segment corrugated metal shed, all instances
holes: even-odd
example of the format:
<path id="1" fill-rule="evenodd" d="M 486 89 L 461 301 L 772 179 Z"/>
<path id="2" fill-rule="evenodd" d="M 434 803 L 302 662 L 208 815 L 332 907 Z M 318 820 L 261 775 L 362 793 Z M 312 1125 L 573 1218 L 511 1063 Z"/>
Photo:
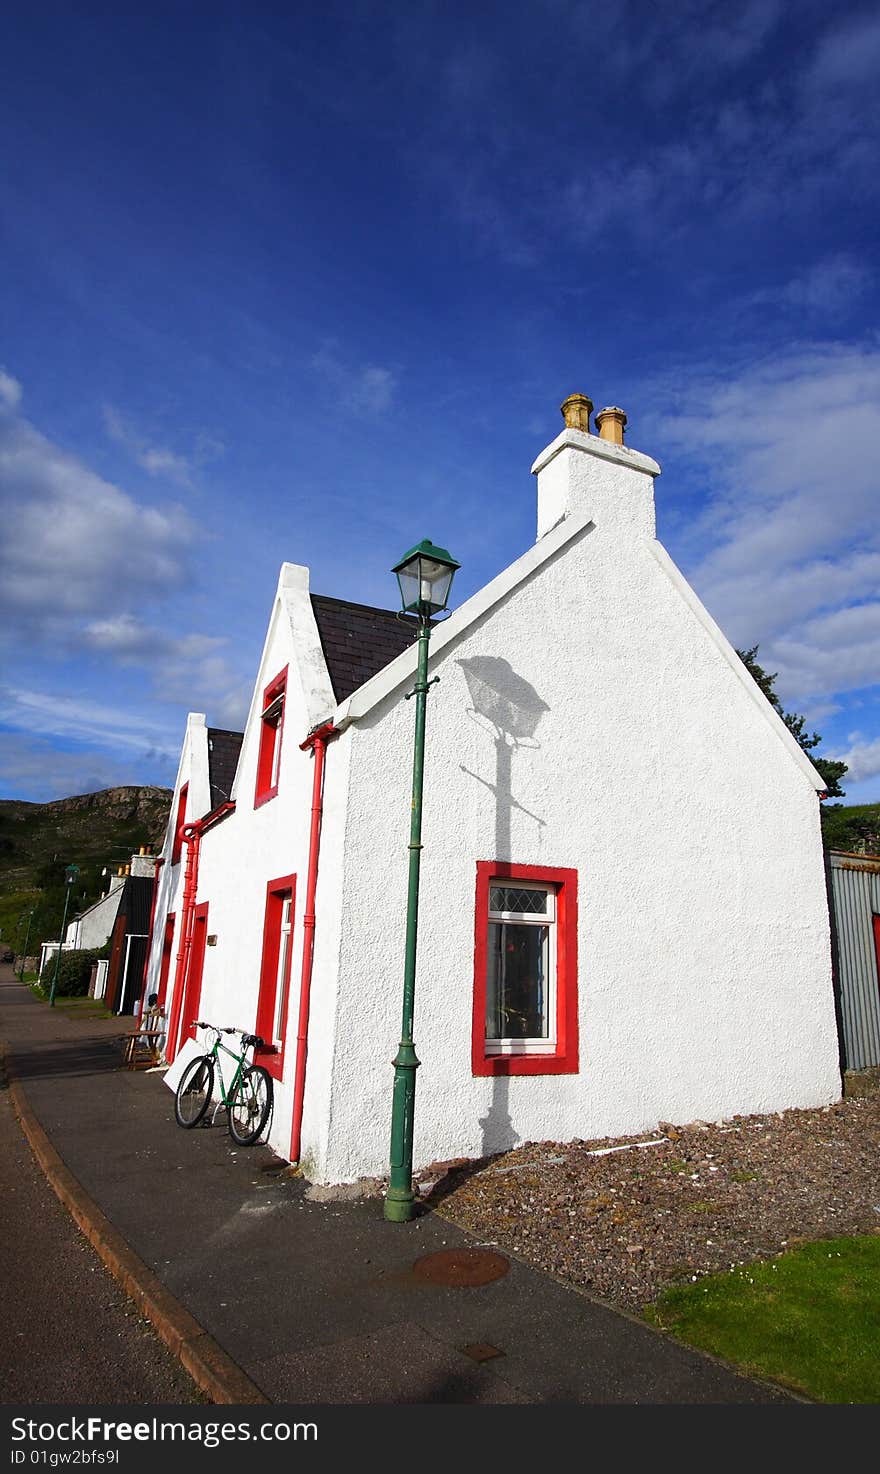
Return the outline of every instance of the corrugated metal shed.
<path id="1" fill-rule="evenodd" d="M 880 858 L 831 851 L 829 855 L 832 899 L 836 937 L 841 1020 L 846 1068 L 857 1070 L 880 1065 L 880 978 L 878 974 L 878 948 L 875 917 L 880 918 Z"/>

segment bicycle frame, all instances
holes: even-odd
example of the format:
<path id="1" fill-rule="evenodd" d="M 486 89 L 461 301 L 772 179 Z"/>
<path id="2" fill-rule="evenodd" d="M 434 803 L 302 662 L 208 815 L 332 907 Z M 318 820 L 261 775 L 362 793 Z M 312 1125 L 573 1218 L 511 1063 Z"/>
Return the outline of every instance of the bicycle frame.
<path id="1" fill-rule="evenodd" d="M 249 1045 L 242 1045 L 241 1054 L 237 1053 L 222 1042 L 220 1029 L 214 1025 L 203 1023 L 198 1026 L 214 1031 L 215 1035 L 214 1045 L 206 1053 L 214 1062 L 220 1089 L 220 1099 L 213 1108 L 212 1117 L 216 1117 L 218 1111 L 228 1107 L 235 1094 L 247 1064 L 246 1056 Z M 224 1079 L 221 1058 L 221 1051 L 237 1062 L 228 1090 Z M 228 1032 L 239 1032 L 243 1034 L 245 1031 L 232 1030 Z"/>
<path id="2" fill-rule="evenodd" d="M 175 1118 L 180 1126 L 190 1130 L 202 1121 L 214 1101 L 216 1087 L 219 1081 L 219 1099 L 212 1109 L 211 1124 L 221 1108 L 227 1111 L 229 1132 L 238 1145 L 249 1146 L 258 1139 L 268 1121 L 273 1105 L 272 1081 L 266 1070 L 248 1059 L 248 1051 L 264 1046 L 261 1037 L 235 1028 L 216 1026 L 204 1020 L 195 1020 L 195 1029 L 205 1030 L 208 1037 L 199 1041 L 202 1052 L 188 1062 L 177 1084 L 175 1095 Z M 223 1075 L 222 1058 L 224 1054 L 236 1063 L 229 1085 Z M 236 1051 L 223 1042 L 221 1035 L 241 1035 L 240 1049 Z"/>

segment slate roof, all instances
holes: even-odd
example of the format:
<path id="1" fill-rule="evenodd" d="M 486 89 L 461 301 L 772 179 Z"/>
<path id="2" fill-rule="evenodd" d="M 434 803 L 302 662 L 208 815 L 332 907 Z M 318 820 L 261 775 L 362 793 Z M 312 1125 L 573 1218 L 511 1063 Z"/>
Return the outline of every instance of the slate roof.
<path id="1" fill-rule="evenodd" d="M 355 690 L 375 675 L 412 644 L 417 635 L 418 623 L 390 611 L 323 596 L 311 595 L 312 606 L 335 697 L 341 703 Z"/>
<path id="2" fill-rule="evenodd" d="M 208 727 L 207 731 L 208 745 L 208 758 L 211 812 L 228 800 L 237 768 L 239 754 L 244 733 Z"/>

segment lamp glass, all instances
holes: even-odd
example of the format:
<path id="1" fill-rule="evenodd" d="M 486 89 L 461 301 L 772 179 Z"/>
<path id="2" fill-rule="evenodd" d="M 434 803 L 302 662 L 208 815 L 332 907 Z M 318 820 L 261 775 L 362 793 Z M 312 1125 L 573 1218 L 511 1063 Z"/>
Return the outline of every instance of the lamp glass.
<path id="1" fill-rule="evenodd" d="M 404 556 L 394 570 L 398 580 L 403 610 L 418 613 L 438 613 L 447 607 L 454 573 L 460 565 L 444 549 L 437 547 L 426 539 Z"/>

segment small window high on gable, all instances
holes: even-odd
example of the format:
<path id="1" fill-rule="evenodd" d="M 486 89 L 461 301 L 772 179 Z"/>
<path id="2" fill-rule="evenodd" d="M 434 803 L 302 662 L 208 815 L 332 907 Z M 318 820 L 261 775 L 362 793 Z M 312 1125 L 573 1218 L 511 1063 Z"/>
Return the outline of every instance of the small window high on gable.
<path id="1" fill-rule="evenodd" d="M 264 690 L 261 713 L 255 796 L 255 808 L 278 794 L 287 674 L 286 666 Z"/>
<path id="2" fill-rule="evenodd" d="M 188 795 L 188 784 L 184 784 L 180 789 L 172 842 L 171 865 L 177 865 L 181 859 L 183 844 L 182 830 L 186 821 L 186 814 Z"/>

